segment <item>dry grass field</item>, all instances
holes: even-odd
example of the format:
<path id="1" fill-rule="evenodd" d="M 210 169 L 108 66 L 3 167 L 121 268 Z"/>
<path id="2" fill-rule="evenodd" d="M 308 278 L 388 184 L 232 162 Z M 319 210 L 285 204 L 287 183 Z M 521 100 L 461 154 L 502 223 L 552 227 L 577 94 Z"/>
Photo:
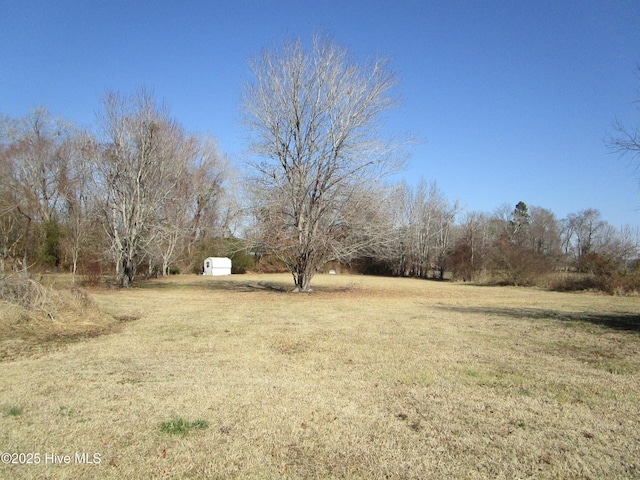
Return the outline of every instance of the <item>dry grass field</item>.
<path id="1" fill-rule="evenodd" d="M 0 479 L 154 478 L 335 479 L 516 479 L 589 479 L 640 478 L 640 298 L 549 292 L 534 289 L 486 287 L 405 279 L 320 275 L 313 280 L 314 294 L 292 294 L 289 275 L 242 275 L 222 278 L 183 276 L 143 283 L 130 290 L 107 289 L 90 291 L 97 308 L 119 321 L 111 331 L 6 356 L 0 364 L 0 450 L 5 460 L 36 464 L 0 464 Z"/>

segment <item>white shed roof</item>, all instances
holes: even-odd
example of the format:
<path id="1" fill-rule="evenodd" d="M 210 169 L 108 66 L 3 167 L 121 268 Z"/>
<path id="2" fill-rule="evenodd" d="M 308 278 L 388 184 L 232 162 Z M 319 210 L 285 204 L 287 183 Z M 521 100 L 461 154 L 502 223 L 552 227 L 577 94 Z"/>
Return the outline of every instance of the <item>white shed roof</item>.
<path id="1" fill-rule="evenodd" d="M 205 259 L 205 262 L 209 261 L 210 263 L 211 261 L 211 267 L 214 268 L 231 268 L 232 264 L 232 262 L 230 258 L 222 257 L 209 257 Z"/>

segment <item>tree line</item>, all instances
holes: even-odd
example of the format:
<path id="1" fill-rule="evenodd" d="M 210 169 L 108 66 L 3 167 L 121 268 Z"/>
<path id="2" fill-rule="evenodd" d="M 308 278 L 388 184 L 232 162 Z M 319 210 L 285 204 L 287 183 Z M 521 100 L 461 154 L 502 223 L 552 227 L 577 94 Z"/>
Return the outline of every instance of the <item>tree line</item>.
<path id="1" fill-rule="evenodd" d="M 446 275 L 461 281 L 491 281 L 520 285 L 532 284 L 551 272 L 574 272 L 577 282 L 596 281 L 609 284 L 638 281 L 639 233 L 629 228 L 615 229 L 594 209 L 587 209 L 558 220 L 552 211 L 520 201 L 514 206 L 503 206 L 492 213 L 464 212 L 458 202 L 448 200 L 435 183 L 393 184 L 389 177 L 402 166 L 403 148 L 411 139 L 385 138 L 380 127 L 384 113 L 398 104 L 392 90 L 398 82 L 386 59 L 355 61 L 346 49 L 317 36 L 307 49 L 300 40 L 288 41 L 257 56 L 251 64 L 255 80 L 244 88 L 241 104 L 253 156 L 242 173 L 243 187 L 239 192 L 229 183 L 237 174 L 211 137 L 189 132 L 144 88 L 132 94 L 108 93 L 101 101 L 94 132 L 83 130 L 40 107 L 21 118 L 2 118 L 0 125 L 0 274 L 40 269 L 63 269 L 86 275 L 109 273 L 125 288 L 139 275 L 167 275 L 178 268 L 197 271 L 204 257 L 216 254 L 235 257 L 234 264 L 251 268 L 266 262 L 291 272 L 297 291 L 309 291 L 312 278 L 327 262 L 338 261 L 362 272 L 443 279 Z"/>
<path id="2" fill-rule="evenodd" d="M 189 133 L 144 89 L 128 96 L 112 92 L 104 97 L 98 119 L 99 132 L 83 131 L 72 124 L 54 117 L 44 108 L 36 109 L 21 119 L 3 118 L 0 129 L 0 273 L 25 271 L 32 267 L 69 269 L 75 276 L 81 267 L 87 272 L 109 264 L 120 285 L 128 286 L 139 273 L 152 273 L 156 268 L 165 276 L 175 264 L 188 264 L 197 246 L 211 238 L 228 237 L 234 211 L 223 186 L 229 169 L 213 138 Z"/>

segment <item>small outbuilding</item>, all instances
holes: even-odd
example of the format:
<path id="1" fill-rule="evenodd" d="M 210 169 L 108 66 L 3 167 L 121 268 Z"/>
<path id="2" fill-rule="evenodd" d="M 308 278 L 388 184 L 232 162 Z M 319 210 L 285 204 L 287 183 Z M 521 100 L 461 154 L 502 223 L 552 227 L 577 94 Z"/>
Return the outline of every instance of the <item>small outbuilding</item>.
<path id="1" fill-rule="evenodd" d="M 203 269 L 203 275 L 211 275 L 216 276 L 229 275 L 231 274 L 232 262 L 230 258 L 222 257 L 209 257 L 205 259 Z"/>

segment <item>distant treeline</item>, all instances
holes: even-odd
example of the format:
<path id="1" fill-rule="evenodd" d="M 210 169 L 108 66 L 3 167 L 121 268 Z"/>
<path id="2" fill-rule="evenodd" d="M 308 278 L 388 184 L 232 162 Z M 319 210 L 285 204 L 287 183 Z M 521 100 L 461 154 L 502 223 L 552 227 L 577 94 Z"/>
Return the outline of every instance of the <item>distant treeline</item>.
<path id="1" fill-rule="evenodd" d="M 128 286 L 136 277 L 200 271 L 204 257 L 232 256 L 236 273 L 251 270 L 276 271 L 285 267 L 275 254 L 264 250 L 255 238 L 262 217 L 253 213 L 243 198 L 244 189 L 230 183 L 238 175 L 212 139 L 187 132 L 144 90 L 132 95 L 109 94 L 103 99 L 96 132 L 86 131 L 50 115 L 44 107 L 19 118 L 2 118 L 0 125 L 0 274 L 5 275 L 38 271 L 68 271 L 88 282 L 110 275 L 122 286 Z M 542 283 L 559 288 L 598 288 L 610 291 L 631 291 L 640 287 L 638 230 L 614 228 L 602 219 L 598 210 L 590 208 L 559 219 L 548 209 L 519 202 L 490 213 L 464 212 L 456 202 L 447 200 L 436 184 L 423 181 L 414 187 L 404 184 L 387 186 L 376 201 L 382 206 L 364 220 L 375 226 L 376 245 L 351 257 L 340 258 L 343 264 L 364 273 L 524 285 Z M 562 280 L 549 275 L 562 272 Z"/>

